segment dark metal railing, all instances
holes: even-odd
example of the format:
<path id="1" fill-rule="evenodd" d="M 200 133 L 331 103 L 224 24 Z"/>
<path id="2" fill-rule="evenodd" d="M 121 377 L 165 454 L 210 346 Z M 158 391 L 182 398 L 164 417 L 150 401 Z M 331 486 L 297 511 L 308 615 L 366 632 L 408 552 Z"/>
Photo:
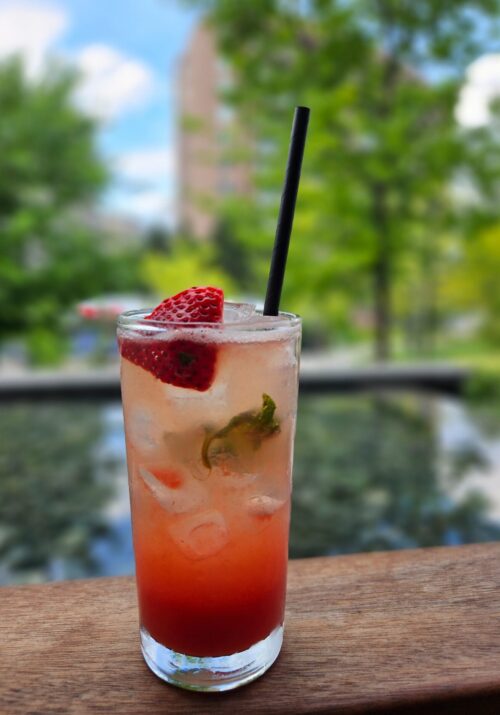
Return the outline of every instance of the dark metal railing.
<path id="1" fill-rule="evenodd" d="M 384 365 L 373 365 L 368 367 L 344 368 L 316 366 L 313 360 L 306 360 L 301 368 L 300 379 L 300 393 L 349 393 L 376 390 L 407 390 L 430 391 L 459 396 L 470 373 L 468 369 L 448 364 Z M 119 374 L 116 368 L 77 372 L 37 372 L 0 376 L 0 403 L 23 400 L 36 401 L 56 400 L 73 401 L 78 400 L 101 401 L 120 400 Z"/>

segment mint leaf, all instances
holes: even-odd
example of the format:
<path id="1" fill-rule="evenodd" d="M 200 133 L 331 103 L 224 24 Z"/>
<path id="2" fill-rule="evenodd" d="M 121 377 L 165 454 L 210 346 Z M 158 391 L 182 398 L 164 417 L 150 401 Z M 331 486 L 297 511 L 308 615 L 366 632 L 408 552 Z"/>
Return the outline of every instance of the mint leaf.
<path id="1" fill-rule="evenodd" d="M 262 408 L 258 411 L 246 411 L 235 416 L 221 429 L 215 432 L 207 433 L 202 446 L 202 462 L 208 469 L 212 468 L 213 453 L 224 452 L 234 454 L 239 454 L 258 449 L 262 441 L 280 431 L 279 422 L 275 417 L 276 405 L 272 398 L 266 394 L 262 394 Z"/>
<path id="2" fill-rule="evenodd" d="M 262 408 L 255 418 L 260 428 L 265 434 L 262 436 L 267 436 L 279 430 L 279 424 L 274 416 L 276 409 L 275 401 L 268 395 L 263 393 L 263 403 Z"/>

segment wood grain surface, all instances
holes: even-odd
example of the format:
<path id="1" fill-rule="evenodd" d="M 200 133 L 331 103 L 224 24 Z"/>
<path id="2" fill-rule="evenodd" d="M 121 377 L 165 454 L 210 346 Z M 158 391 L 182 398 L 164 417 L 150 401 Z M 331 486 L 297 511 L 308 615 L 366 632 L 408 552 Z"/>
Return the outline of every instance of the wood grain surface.
<path id="1" fill-rule="evenodd" d="M 0 715 L 76 715 L 85 714 L 152 715 L 172 713 L 270 713 L 365 713 L 378 712 L 500 714 L 500 543 L 462 547 L 419 550 L 294 561 L 290 564 L 286 633 L 282 654 L 271 670 L 258 681 L 231 693 L 208 695 L 182 691 L 160 682 L 146 667 L 139 652 L 135 586 L 132 578 L 96 579 L 0 589 Z"/>

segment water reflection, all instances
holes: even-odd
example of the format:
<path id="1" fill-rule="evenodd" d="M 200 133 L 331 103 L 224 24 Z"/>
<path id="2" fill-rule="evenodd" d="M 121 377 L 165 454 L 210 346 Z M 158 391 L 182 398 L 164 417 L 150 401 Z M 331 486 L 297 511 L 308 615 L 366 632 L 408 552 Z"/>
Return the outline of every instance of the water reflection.
<path id="1" fill-rule="evenodd" d="M 300 402 L 295 461 L 291 556 L 304 556 L 482 541 L 500 538 L 500 424 L 493 409 L 473 410 L 456 401 L 412 394 L 400 396 L 303 397 Z M 92 575 L 132 573 L 133 563 L 121 409 L 119 405 L 32 405 L 3 406 L 0 416 L 0 583 L 39 581 Z"/>
<path id="2" fill-rule="evenodd" d="M 404 396 L 363 396 L 344 398 L 303 398 L 299 415 L 294 476 L 294 504 L 291 538 L 291 555 L 303 556 L 475 542 L 500 538 L 500 525 L 493 492 L 473 483 L 478 474 L 495 486 L 491 471 L 500 464 L 500 456 L 492 450 L 489 441 L 472 421 L 464 406 L 439 398 L 412 394 Z"/>
<path id="3" fill-rule="evenodd" d="M 107 412 L 94 405 L 37 405 L 20 404 L 1 408 L 0 420 L 0 582 L 30 582 L 108 573 L 113 562 L 101 558 L 102 550 L 122 552 L 126 542 L 130 542 L 128 531 L 124 542 L 111 515 L 119 497 L 119 477 L 123 472 L 123 447 L 112 449 L 112 431 L 107 423 Z M 130 557 L 125 568 L 130 571 Z M 125 516 L 128 523 L 128 505 Z"/>

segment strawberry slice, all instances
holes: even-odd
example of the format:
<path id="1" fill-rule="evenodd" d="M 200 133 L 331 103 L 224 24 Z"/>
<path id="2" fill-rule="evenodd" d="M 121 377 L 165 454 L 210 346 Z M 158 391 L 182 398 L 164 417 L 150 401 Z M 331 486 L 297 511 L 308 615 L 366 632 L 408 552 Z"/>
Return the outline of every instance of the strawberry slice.
<path id="1" fill-rule="evenodd" d="M 120 340 L 120 351 L 123 358 L 148 371 L 161 381 L 179 387 L 203 391 L 209 389 L 214 379 L 217 357 L 216 345 L 203 343 L 188 339 L 161 340 L 150 338 L 137 340 L 126 337 Z M 171 322 L 191 324 L 200 322 L 213 323 L 222 323 L 224 296 L 220 289 L 211 287 L 195 287 L 182 292 L 164 301 L 154 309 L 147 319 L 163 322 Z"/>
<path id="2" fill-rule="evenodd" d="M 218 323 L 222 322 L 223 314 L 224 295 L 221 289 L 209 286 L 210 287 L 193 287 L 165 300 L 154 309 L 147 319 L 161 321 L 189 323 L 196 322 Z"/>
<path id="3" fill-rule="evenodd" d="M 122 338 L 120 347 L 122 357 L 153 374 L 160 381 L 179 387 L 188 388 L 200 391 L 206 391 L 211 386 L 215 373 L 217 350 L 214 345 L 208 345 L 190 340 L 175 340 L 169 341 L 149 339 L 140 341 L 127 338 Z"/>
<path id="4" fill-rule="evenodd" d="M 177 489 L 181 487 L 183 483 L 183 478 L 179 473 L 172 469 L 167 467 L 159 466 L 154 466 L 149 468 L 148 472 L 149 471 L 160 481 L 166 486 L 171 489 Z"/>

